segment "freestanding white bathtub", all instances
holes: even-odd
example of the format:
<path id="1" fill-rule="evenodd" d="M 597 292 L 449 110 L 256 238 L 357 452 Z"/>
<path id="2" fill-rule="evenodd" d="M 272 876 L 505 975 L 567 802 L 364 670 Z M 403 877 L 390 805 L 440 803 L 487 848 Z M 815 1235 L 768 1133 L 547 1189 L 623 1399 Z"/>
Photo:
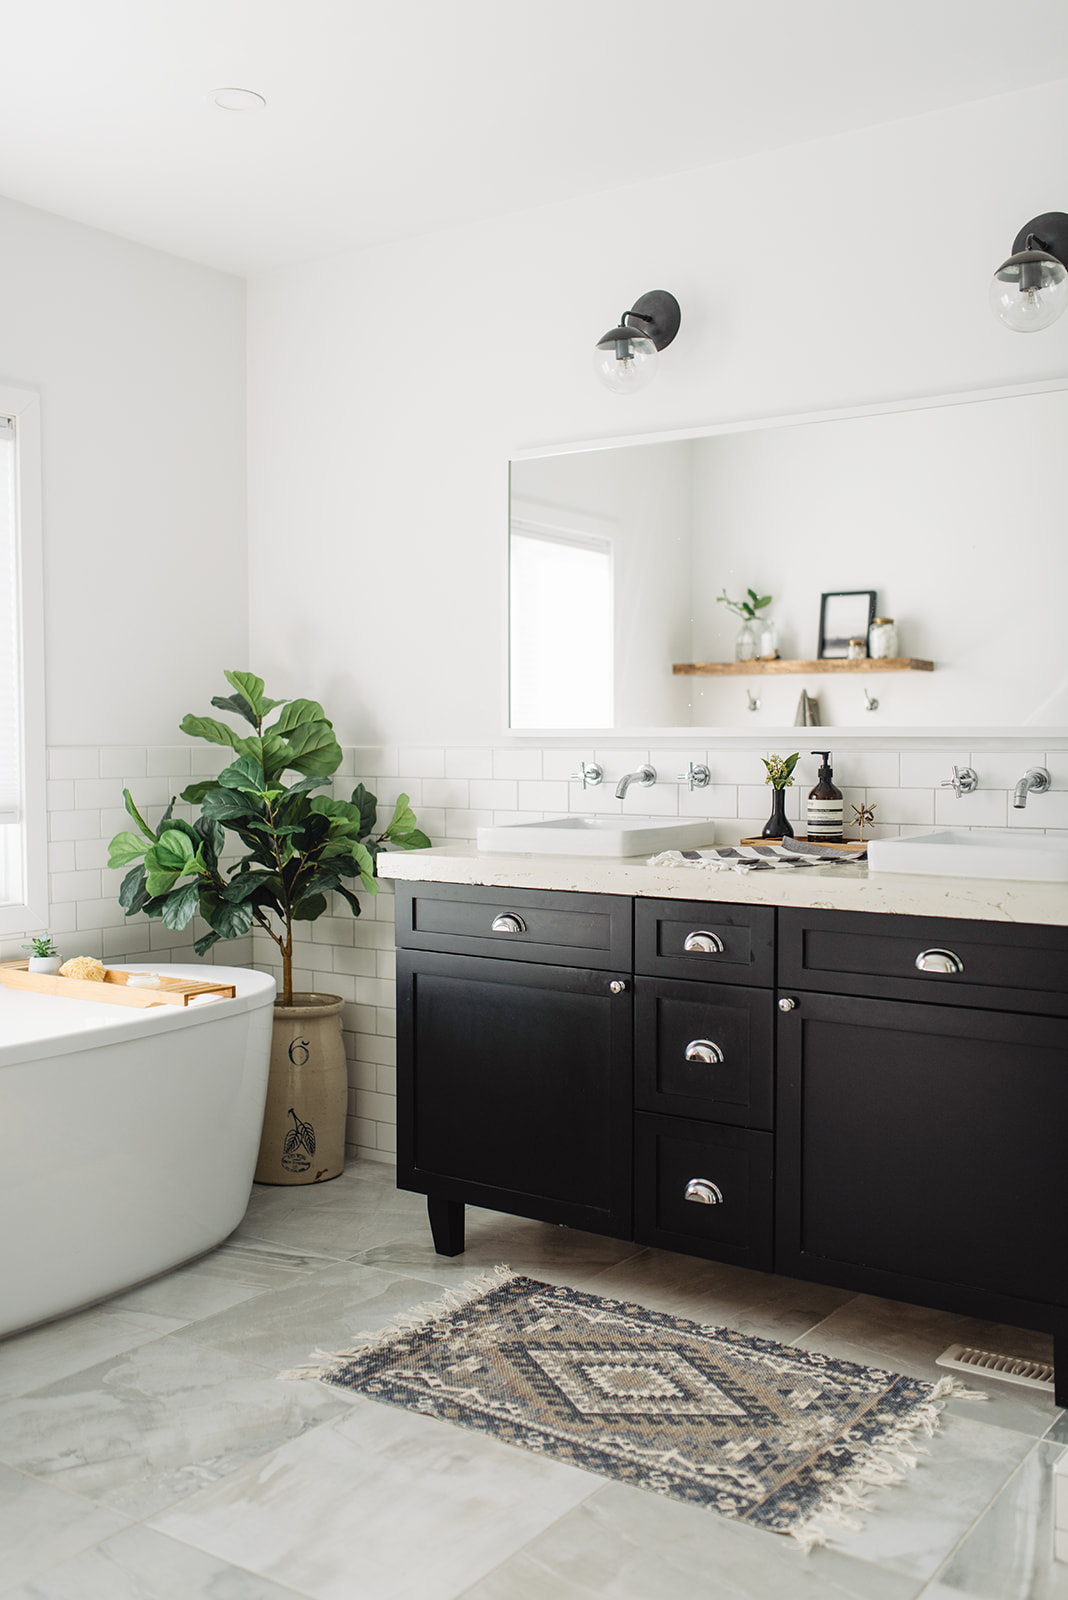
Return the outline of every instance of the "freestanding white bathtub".
<path id="1" fill-rule="evenodd" d="M 172 966 L 158 968 L 161 974 L 236 983 L 237 997 L 184 1007 L 168 1006 L 144 1010 L 0 988 L 0 1335 L 30 1326 L 145 1280 L 215 1246 L 238 1225 L 247 1207 L 259 1142 L 267 1083 L 275 985 L 272 977 L 242 968 Z"/>

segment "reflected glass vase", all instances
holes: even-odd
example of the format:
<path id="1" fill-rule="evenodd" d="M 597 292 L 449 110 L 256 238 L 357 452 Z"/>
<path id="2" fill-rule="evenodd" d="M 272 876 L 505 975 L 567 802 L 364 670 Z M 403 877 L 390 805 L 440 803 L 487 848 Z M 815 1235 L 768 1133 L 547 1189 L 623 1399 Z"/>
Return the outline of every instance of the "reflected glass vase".
<path id="1" fill-rule="evenodd" d="M 762 839 L 785 839 L 793 837 L 793 829 L 786 815 L 786 799 L 785 790 L 776 788 L 773 792 L 773 802 L 771 814 L 761 833 Z"/>
<path id="2" fill-rule="evenodd" d="M 760 641 L 758 632 L 752 621 L 746 620 L 737 635 L 735 643 L 735 659 L 738 661 L 754 659 L 758 657 L 760 650 Z"/>

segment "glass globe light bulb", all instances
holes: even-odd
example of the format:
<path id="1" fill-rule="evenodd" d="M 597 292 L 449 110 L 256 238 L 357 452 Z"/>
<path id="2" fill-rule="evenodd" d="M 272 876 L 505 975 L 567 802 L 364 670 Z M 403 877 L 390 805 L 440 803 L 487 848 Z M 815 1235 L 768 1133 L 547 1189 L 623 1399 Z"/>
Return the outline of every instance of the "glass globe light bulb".
<path id="1" fill-rule="evenodd" d="M 1051 325 L 1068 307 L 1068 272 L 1057 258 L 1040 250 L 1029 248 L 1012 255 L 995 273 L 990 288 L 990 304 L 996 316 L 1013 331 L 1026 332 L 1038 331 Z"/>
<path id="2" fill-rule="evenodd" d="M 595 347 L 595 370 L 599 379 L 606 388 L 620 394 L 634 393 L 647 385 L 655 375 L 658 351 L 652 340 L 633 329 L 621 325 L 604 336 Z"/>

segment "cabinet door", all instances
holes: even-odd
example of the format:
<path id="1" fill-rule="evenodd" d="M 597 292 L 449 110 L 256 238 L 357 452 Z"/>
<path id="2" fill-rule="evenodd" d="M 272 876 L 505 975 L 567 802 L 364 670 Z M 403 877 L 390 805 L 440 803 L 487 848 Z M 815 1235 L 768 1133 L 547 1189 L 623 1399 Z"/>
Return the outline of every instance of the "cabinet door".
<path id="1" fill-rule="evenodd" d="M 637 1113 L 635 1120 L 635 1237 L 639 1242 L 757 1269 L 772 1268 L 772 1225 L 773 1203 L 772 1134 L 680 1118 Z"/>
<path id="2" fill-rule="evenodd" d="M 631 980 L 624 974 L 421 952 L 398 951 L 398 1183 L 417 1191 L 622 1237 L 630 1236 L 632 1049 Z"/>
<path id="3" fill-rule="evenodd" d="M 776 1270 L 932 1304 L 930 1285 L 951 1286 L 989 1296 L 988 1314 L 998 1314 L 997 1299 L 1067 1304 L 1068 1173 L 1062 1148 L 1068 1107 L 1068 1072 L 1063 1023 L 1050 1019 L 919 1004 L 801 993 L 793 1010 L 779 1016 Z"/>

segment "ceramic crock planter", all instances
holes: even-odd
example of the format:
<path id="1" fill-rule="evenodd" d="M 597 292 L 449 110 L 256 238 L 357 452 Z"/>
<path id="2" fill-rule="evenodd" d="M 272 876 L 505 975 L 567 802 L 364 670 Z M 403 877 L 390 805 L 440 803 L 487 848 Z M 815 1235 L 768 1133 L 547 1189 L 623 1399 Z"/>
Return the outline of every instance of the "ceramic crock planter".
<path id="1" fill-rule="evenodd" d="M 257 1184 L 292 1185 L 326 1181 L 340 1175 L 344 1168 L 345 1132 L 348 1085 L 341 1025 L 342 998 L 328 994 L 295 992 L 292 1006 L 275 1002 L 271 1060 L 262 1139 L 254 1177 Z"/>

